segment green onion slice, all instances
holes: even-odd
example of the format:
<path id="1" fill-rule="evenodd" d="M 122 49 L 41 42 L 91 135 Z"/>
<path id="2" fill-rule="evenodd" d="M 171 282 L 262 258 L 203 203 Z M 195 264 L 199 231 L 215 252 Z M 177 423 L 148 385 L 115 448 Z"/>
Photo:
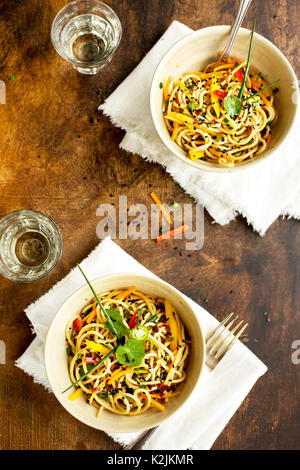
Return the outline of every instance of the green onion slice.
<path id="1" fill-rule="evenodd" d="M 149 333 L 149 329 L 142 325 L 139 325 L 131 329 L 130 334 L 130 338 L 133 339 L 140 341 L 142 341 L 142 342 L 147 340 Z"/>

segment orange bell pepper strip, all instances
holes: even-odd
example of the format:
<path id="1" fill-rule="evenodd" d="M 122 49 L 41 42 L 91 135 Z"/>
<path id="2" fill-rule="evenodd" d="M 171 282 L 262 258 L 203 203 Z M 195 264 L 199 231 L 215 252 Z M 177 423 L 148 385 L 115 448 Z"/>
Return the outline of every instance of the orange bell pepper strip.
<path id="1" fill-rule="evenodd" d="M 99 343 L 93 342 L 95 341 L 86 340 L 85 342 L 88 349 L 92 350 L 94 352 L 98 352 L 102 355 L 105 356 L 112 350 L 108 348 Z"/>
<path id="2" fill-rule="evenodd" d="M 178 331 L 176 319 L 175 319 L 172 306 L 168 299 L 165 299 L 165 308 L 167 320 L 168 326 L 169 324 L 171 334 L 170 347 L 171 351 L 173 352 L 177 349 L 178 343 Z"/>
<path id="3" fill-rule="evenodd" d="M 125 369 L 119 370 L 118 370 L 112 374 L 111 378 L 109 379 L 108 384 L 110 385 L 116 380 L 122 376 L 127 374 L 129 373 L 133 373 L 134 371 L 134 369 L 130 367 Z"/>
<path id="4" fill-rule="evenodd" d="M 166 83 L 163 94 L 164 100 L 164 101 L 168 100 L 169 96 L 168 89 L 169 91 L 169 87 L 171 80 L 171 78 L 170 75 Z"/>
<path id="5" fill-rule="evenodd" d="M 162 405 L 157 401 L 152 398 L 151 400 L 151 404 L 152 404 L 156 407 L 161 411 L 163 411 L 161 412 L 165 411 L 165 407 Z"/>
<path id="6" fill-rule="evenodd" d="M 82 389 L 80 388 L 76 390 L 69 398 L 70 401 L 74 401 L 82 395 Z"/>
<path id="7" fill-rule="evenodd" d="M 96 307 L 94 307 L 91 313 L 86 317 L 85 321 L 88 325 L 89 324 L 95 319 L 97 311 L 96 312 Z"/>
<path id="8" fill-rule="evenodd" d="M 137 287 L 136 286 L 132 286 L 132 287 L 123 292 L 122 292 L 116 296 L 116 300 L 121 300 L 127 297 L 137 289 Z"/>

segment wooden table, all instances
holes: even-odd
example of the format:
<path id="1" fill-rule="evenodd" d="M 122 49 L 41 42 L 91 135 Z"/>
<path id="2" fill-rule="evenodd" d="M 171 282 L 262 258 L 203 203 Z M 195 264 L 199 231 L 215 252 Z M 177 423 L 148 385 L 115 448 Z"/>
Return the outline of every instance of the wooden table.
<path id="1" fill-rule="evenodd" d="M 129 154 L 118 149 L 123 133 L 97 112 L 97 107 L 135 67 L 175 18 L 193 28 L 232 23 L 238 2 L 233 0 L 202 0 L 195 9 L 195 1 L 163 0 L 112 0 L 108 2 L 120 16 L 124 30 L 122 43 L 110 66 L 94 78 L 80 75 L 58 56 L 51 45 L 49 30 L 56 12 L 67 2 L 63 0 L 2 0 L 0 7 L 0 77 L 7 85 L 7 105 L 0 105 L 1 138 L 0 199 L 0 216 L 17 209 L 29 208 L 41 211 L 52 217 L 61 229 L 64 245 L 61 261 L 51 275 L 40 281 L 29 285 L 19 285 L 0 278 L 0 339 L 7 344 L 7 365 L 0 365 L 0 379 L 1 449 L 114 449 L 119 448 L 109 437 L 78 422 L 65 412 L 53 396 L 13 364 L 33 340 L 29 322 L 22 310 L 64 276 L 97 245 L 96 226 L 99 220 L 95 213 L 98 205 L 105 202 L 117 202 L 119 194 L 127 195 L 129 204 L 139 202 L 150 206 L 149 190 L 155 190 L 163 201 L 193 202 L 160 166 L 147 163 L 138 156 Z M 295 449 L 300 447 L 300 366 L 293 365 L 291 359 L 291 343 L 300 338 L 299 323 L 299 249 L 299 223 L 292 220 L 277 220 L 262 239 L 241 219 L 221 228 L 205 215 L 205 247 L 189 256 L 184 249 L 184 241 L 169 242 L 158 245 L 153 241 L 117 241 L 121 246 L 148 268 L 204 306 L 219 319 L 226 313 L 234 310 L 250 323 L 248 346 L 269 366 L 269 372 L 259 381 L 214 445 L 214 449 Z M 290 60 L 296 71 L 300 72 L 299 45 L 299 0 L 254 1 L 245 23 L 249 29 L 256 17 L 258 31 L 278 46 Z M 268 312 L 271 321 L 267 322 L 263 312 Z"/>

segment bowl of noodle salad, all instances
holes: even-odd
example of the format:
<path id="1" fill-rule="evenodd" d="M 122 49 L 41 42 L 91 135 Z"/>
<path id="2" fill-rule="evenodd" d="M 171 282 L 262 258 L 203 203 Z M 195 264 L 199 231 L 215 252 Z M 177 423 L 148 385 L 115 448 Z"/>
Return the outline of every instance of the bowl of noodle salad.
<path id="1" fill-rule="evenodd" d="M 229 58 L 211 68 L 207 65 L 216 62 L 216 54 L 224 47 L 230 30 L 229 26 L 214 26 L 197 31 L 183 38 L 168 51 L 161 61 L 154 75 L 150 96 L 150 105 L 154 125 L 162 141 L 175 156 L 191 166 L 207 171 L 230 172 L 247 168 L 273 155 L 287 137 L 295 121 L 298 105 L 297 79 L 291 65 L 281 52 L 269 41 L 257 33 L 254 34 L 251 60 L 247 72 L 249 45 L 252 32 L 241 27 Z"/>
<path id="2" fill-rule="evenodd" d="M 52 321 L 47 335 L 45 347 L 45 365 L 49 383 L 56 397 L 67 411 L 79 420 L 92 427 L 109 432 L 134 432 L 152 428 L 158 425 L 182 406 L 195 390 L 201 375 L 205 358 L 205 346 L 203 333 L 197 317 L 190 305 L 179 292 L 163 281 L 144 275 L 123 273 L 103 277 L 91 282 L 95 297 L 87 285 L 75 292 L 62 306 Z"/>

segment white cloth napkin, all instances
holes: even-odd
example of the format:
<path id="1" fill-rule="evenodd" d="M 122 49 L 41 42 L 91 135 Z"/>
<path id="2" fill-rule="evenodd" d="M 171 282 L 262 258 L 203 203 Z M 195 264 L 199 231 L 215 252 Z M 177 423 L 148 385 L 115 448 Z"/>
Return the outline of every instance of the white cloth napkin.
<path id="1" fill-rule="evenodd" d="M 259 165 L 244 172 L 224 175 L 204 172 L 190 167 L 174 157 L 161 141 L 154 127 L 151 116 L 149 102 L 150 87 L 154 72 L 162 57 L 173 44 L 181 38 L 193 31 L 175 20 L 162 37 L 135 69 L 100 107 L 104 114 L 108 115 L 115 125 L 125 130 L 126 134 L 120 145 L 125 150 L 140 155 L 150 161 L 162 164 L 187 193 L 204 206 L 217 223 L 224 225 L 234 219 L 238 213 L 245 217 L 255 230 L 262 235 L 280 214 L 300 219 L 300 148 L 298 144 L 297 131 L 300 121 L 300 117 L 292 135 L 271 162 L 267 160 Z M 141 109 L 143 114 L 141 118 Z"/>
<path id="2" fill-rule="evenodd" d="M 154 432 L 143 448 L 148 450 L 181 449 L 209 449 L 222 431 L 260 376 L 266 372 L 267 368 L 245 345 L 238 341 L 213 371 L 206 373 L 200 382 L 196 393 L 175 415 L 171 417 Z M 26 309 L 26 313 L 37 336 L 22 356 L 17 360 L 16 365 L 33 377 L 35 381 L 43 385 L 51 392 L 44 368 L 43 359 L 43 353 L 45 337 L 51 320 L 63 302 L 85 282 L 79 270 L 75 268 L 46 294 Z M 144 273 L 156 277 L 107 237 L 81 264 L 88 277 L 92 280 L 105 274 L 120 272 L 131 272 Z M 212 331 L 218 325 L 218 321 L 200 306 L 190 299 L 185 297 L 199 316 L 205 335 Z M 138 432 L 129 434 L 110 434 L 113 438 L 124 446 L 132 445 L 139 437 Z"/>

